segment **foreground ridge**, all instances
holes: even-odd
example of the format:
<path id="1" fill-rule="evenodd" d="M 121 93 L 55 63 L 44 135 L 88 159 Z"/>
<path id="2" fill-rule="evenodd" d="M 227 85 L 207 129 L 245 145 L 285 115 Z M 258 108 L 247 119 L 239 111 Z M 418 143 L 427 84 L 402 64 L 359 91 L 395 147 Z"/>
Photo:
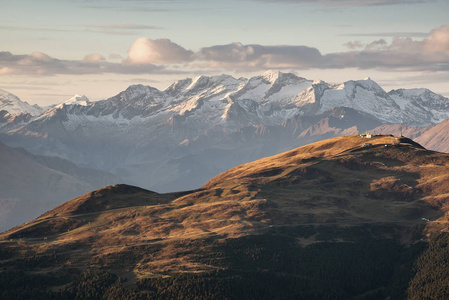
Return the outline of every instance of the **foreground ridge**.
<path id="1" fill-rule="evenodd" d="M 424 260 L 437 266 L 444 255 L 443 241 L 449 240 L 446 236 L 448 214 L 447 209 L 449 154 L 428 151 L 408 138 L 385 135 L 370 136 L 351 135 L 314 143 L 281 154 L 238 166 L 212 179 L 200 189 L 181 193 L 161 194 L 126 185 L 109 186 L 67 202 L 37 219 L 0 235 L 1 272 L 0 285 L 8 278 L 34 278 L 42 284 L 36 289 L 24 289 L 42 296 L 85 297 L 90 290 L 98 297 L 170 298 L 179 296 L 184 297 L 245 299 L 270 298 L 344 299 L 355 297 L 385 298 L 394 295 L 399 298 L 427 296 L 427 291 L 420 278 L 433 271 L 418 263 Z M 4 296 L 17 291 L 13 285 L 2 291 Z M 45 280 L 56 276 L 60 279 L 51 283 Z"/>

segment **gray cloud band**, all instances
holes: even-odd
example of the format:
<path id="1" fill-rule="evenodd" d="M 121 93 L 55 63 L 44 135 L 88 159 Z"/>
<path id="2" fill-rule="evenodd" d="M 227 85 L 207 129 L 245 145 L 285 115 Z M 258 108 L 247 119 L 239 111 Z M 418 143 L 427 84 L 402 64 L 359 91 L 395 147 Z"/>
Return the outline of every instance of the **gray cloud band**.
<path id="1" fill-rule="evenodd" d="M 139 74 L 184 73 L 190 70 L 204 69 L 217 70 L 254 71 L 268 69 L 307 69 L 311 68 L 332 69 L 354 68 L 367 69 L 379 69 L 393 71 L 449 71 L 449 26 L 445 25 L 430 32 L 426 38 L 417 42 L 409 38 L 396 38 L 389 44 L 383 39 L 375 41 L 369 44 L 362 44 L 358 42 L 350 42 L 346 44 L 351 51 L 326 54 L 322 55 L 318 49 L 305 46 L 279 45 L 280 46 L 246 45 L 238 43 L 205 47 L 195 53 L 167 39 L 158 39 L 140 38 L 135 41 L 128 51 L 128 57 L 120 62 L 108 62 L 99 54 L 89 54 L 82 60 L 60 60 L 39 52 L 28 55 L 15 55 L 9 52 L 0 52 L 0 75 L 17 74 L 51 75 L 58 74 L 93 74 L 108 73 Z"/>

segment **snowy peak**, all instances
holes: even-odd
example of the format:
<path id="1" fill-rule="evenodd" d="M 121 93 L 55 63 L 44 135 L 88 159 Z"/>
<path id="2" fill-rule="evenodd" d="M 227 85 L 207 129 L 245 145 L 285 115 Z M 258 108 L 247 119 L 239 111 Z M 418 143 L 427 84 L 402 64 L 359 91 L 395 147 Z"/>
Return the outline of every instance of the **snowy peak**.
<path id="1" fill-rule="evenodd" d="M 77 94 L 71 98 L 64 102 L 64 104 L 69 105 L 76 105 L 87 106 L 91 104 L 93 102 L 90 102 L 88 98 L 85 95 L 81 96 Z"/>
<path id="2" fill-rule="evenodd" d="M 436 124 L 441 122 L 449 117 L 449 99 L 441 95 L 436 94 L 427 89 L 421 88 L 417 89 L 405 89 L 391 90 L 388 94 L 397 104 L 402 110 L 416 113 L 416 121 L 421 121 L 424 125 L 432 123 Z"/>
<path id="3" fill-rule="evenodd" d="M 140 95 L 145 94 L 159 94 L 160 92 L 158 89 L 153 87 L 140 84 L 135 84 L 137 85 L 133 85 L 129 86 L 124 92 L 121 92 L 125 94 L 130 98 L 133 98 Z"/>
<path id="4" fill-rule="evenodd" d="M 246 80 L 241 79 L 237 79 L 229 75 L 222 74 L 224 75 L 212 76 L 200 76 L 177 81 L 167 88 L 164 92 L 167 96 L 177 99 L 176 102 L 184 100 L 187 98 L 200 96 L 211 95 L 224 92 L 234 92 L 242 82 L 242 81 L 246 82 Z"/>
<path id="5" fill-rule="evenodd" d="M 293 103 L 293 99 L 302 92 L 312 85 L 313 81 L 307 80 L 291 73 L 287 73 L 268 71 L 259 76 L 251 77 L 243 87 L 236 92 L 233 96 L 236 99 L 252 99 L 262 104 L 283 102 L 281 103 Z"/>
<path id="6" fill-rule="evenodd" d="M 415 89 L 405 89 L 391 90 L 388 94 L 394 98 L 398 98 L 398 97 L 414 101 L 418 104 L 429 107 L 433 109 L 449 109 L 449 99 L 441 95 L 436 94 L 429 90 L 424 88 L 417 88 Z"/>
<path id="7" fill-rule="evenodd" d="M 272 85 L 277 85 L 275 84 L 282 85 L 297 84 L 308 80 L 304 79 L 306 78 L 299 77 L 292 73 L 285 73 L 278 71 L 274 71 L 270 70 L 262 74 L 260 77 Z"/>
<path id="8" fill-rule="evenodd" d="M 188 79 L 180 80 L 176 81 L 165 90 L 164 91 L 167 95 L 172 97 L 176 97 L 186 90 L 191 84 L 192 83 L 192 79 L 190 78 L 186 78 Z"/>
<path id="9" fill-rule="evenodd" d="M 375 94 L 380 95 L 385 97 L 386 96 L 386 92 L 374 81 L 369 78 L 367 78 L 367 79 L 354 81 L 352 80 L 346 82 L 339 86 L 339 89 L 344 89 L 349 97 L 354 97 L 357 92 L 361 89 L 368 91 L 374 92 Z"/>
<path id="10" fill-rule="evenodd" d="M 274 84 L 279 78 L 281 76 L 281 72 L 277 71 L 274 71 L 270 70 L 263 73 L 261 77 L 265 80 L 272 84 Z"/>
<path id="11" fill-rule="evenodd" d="M 42 113 L 43 109 L 37 105 L 31 105 L 26 102 L 21 101 L 18 97 L 4 90 L 0 89 L 0 110 L 5 110 L 12 114 L 18 114 L 22 113 L 27 114 L 31 114 L 32 116 L 36 116 Z"/>
<path id="12" fill-rule="evenodd" d="M 160 104 L 164 102 L 164 97 L 163 93 L 156 88 L 139 84 L 140 85 L 133 85 L 129 86 L 126 90 L 118 94 L 117 96 L 110 98 L 115 100 L 114 102 L 118 101 L 123 103 L 125 105 L 135 104 L 141 107 L 147 105 L 153 105 Z"/>
<path id="13" fill-rule="evenodd" d="M 301 107 L 302 107 L 308 104 L 312 104 L 317 103 L 319 104 L 319 102 L 325 91 L 330 88 L 329 85 L 322 81 L 314 81 L 313 84 L 299 94 L 294 100 L 296 106 Z"/>
<path id="14" fill-rule="evenodd" d="M 380 120 L 387 123 L 402 122 L 410 122 L 412 119 L 403 112 L 393 99 L 391 99 L 385 91 L 375 82 L 369 78 L 364 80 L 348 81 L 340 85 L 331 86 L 324 83 L 313 84 L 306 92 L 300 94 L 295 100 L 296 106 L 304 106 L 307 104 L 314 104 L 306 107 L 307 111 L 305 113 L 321 114 L 336 107 L 344 107 L 351 108 L 358 111 L 369 114 Z"/>
<path id="15" fill-rule="evenodd" d="M 85 118 L 89 118 L 89 122 L 97 123 L 100 118 L 105 124 L 111 120 L 122 120 L 124 126 L 133 118 L 137 122 L 158 123 L 173 119 L 184 127 L 200 131 L 211 126 L 223 126 L 227 129 L 236 127 L 229 120 L 236 124 L 259 124 L 272 125 L 279 124 L 294 115 L 308 116 L 321 114 L 336 107 L 344 107 L 368 114 L 385 123 L 403 123 L 408 125 L 423 126 L 437 123 L 449 117 L 449 99 L 425 89 L 397 90 L 386 93 L 376 82 L 369 78 L 361 80 L 351 80 L 338 85 L 333 85 L 320 81 L 307 80 L 294 74 L 275 71 L 268 71 L 260 75 L 237 79 L 229 75 L 203 76 L 176 81 L 166 89 L 161 91 L 150 86 L 140 85 L 131 85 L 127 89 L 108 99 L 91 103 L 86 96 L 75 95 L 60 105 L 49 110 L 42 115 L 45 120 L 50 117 L 72 118 L 74 123 L 84 126 Z M 23 104 L 18 98 L 2 90 L 0 96 L 9 101 L 0 102 L 4 106 L 13 103 Z M 10 112 L 8 108 L 0 106 L 0 110 L 4 109 Z M 30 111 L 23 109 L 13 113 Z"/>
<path id="16" fill-rule="evenodd" d="M 356 81 L 356 84 L 360 86 L 361 86 L 367 90 L 369 90 L 381 93 L 385 93 L 384 89 L 383 89 L 374 81 L 369 77 L 362 80 L 360 80 Z"/>
<path id="17" fill-rule="evenodd" d="M 229 75 L 223 75 L 225 74 L 221 75 L 215 76 L 208 77 L 210 76 L 202 76 L 196 77 L 192 79 L 190 84 L 186 89 L 186 90 L 193 91 L 198 91 L 206 89 L 212 87 L 216 87 L 221 86 L 224 88 L 234 87 L 237 83 L 238 85 L 239 80 Z"/>
<path id="18" fill-rule="evenodd" d="M 193 78 L 190 85 L 185 89 L 190 90 L 200 89 L 208 85 L 209 80 L 210 78 L 206 76 L 199 76 Z"/>

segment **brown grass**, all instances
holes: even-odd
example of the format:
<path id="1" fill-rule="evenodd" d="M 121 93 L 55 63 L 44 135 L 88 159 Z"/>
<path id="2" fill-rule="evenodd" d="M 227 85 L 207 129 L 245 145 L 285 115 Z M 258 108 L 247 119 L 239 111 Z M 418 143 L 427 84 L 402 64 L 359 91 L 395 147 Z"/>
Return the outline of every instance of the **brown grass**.
<path id="1" fill-rule="evenodd" d="M 402 145 L 385 147 L 393 138 L 389 136 L 382 136 L 371 139 L 363 139 L 358 136 L 349 136 L 316 143 L 281 154 L 236 167 L 214 178 L 199 190 L 182 194 L 158 194 L 132 187 L 121 185 L 103 188 L 63 204 L 34 221 L 0 235 L 0 239 L 22 251 L 32 250 L 39 255 L 45 255 L 56 250 L 65 254 L 72 265 L 107 265 L 121 270 L 128 269 L 129 279 L 174 271 L 196 272 L 213 268 L 194 259 L 199 252 L 208 250 L 198 248 L 195 242 L 205 239 L 219 240 L 264 232 L 274 226 L 320 225 L 349 226 L 364 224 L 392 223 L 417 225 L 422 224 L 422 217 L 438 221 L 429 223 L 429 228 L 439 228 L 447 225 L 449 206 L 449 155 L 424 150 L 409 140 L 401 139 Z M 314 243 L 314 237 L 301 239 L 304 244 Z M 361 147 L 366 141 L 374 145 L 369 147 Z"/>

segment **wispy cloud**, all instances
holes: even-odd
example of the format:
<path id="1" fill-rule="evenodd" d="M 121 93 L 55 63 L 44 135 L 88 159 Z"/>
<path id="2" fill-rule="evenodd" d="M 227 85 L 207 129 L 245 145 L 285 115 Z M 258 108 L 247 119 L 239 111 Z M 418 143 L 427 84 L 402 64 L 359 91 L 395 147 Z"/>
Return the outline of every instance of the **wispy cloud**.
<path id="1" fill-rule="evenodd" d="M 287 3 L 303 3 L 322 4 L 332 6 L 378 6 L 390 5 L 413 4 L 434 2 L 438 0 L 362 0 L 364 1 L 356 0 L 241 0 L 244 1 L 248 1 L 269 2 L 278 3 L 282 2 Z M 168 0 L 164 1 L 156 0 L 143 0 L 139 1 L 133 0 L 118 0 L 119 2 L 134 3 L 197 3 L 201 2 L 205 3 L 209 2 L 206 0 Z"/>
<path id="2" fill-rule="evenodd" d="M 356 33 L 340 34 L 340 36 L 359 37 L 427 37 L 428 33 L 424 32 L 380 32 L 376 33 Z"/>
<path id="3" fill-rule="evenodd" d="M 163 29 L 162 27 L 150 25 L 143 24 L 127 23 L 108 23 L 104 24 L 87 24 L 76 26 L 84 28 L 82 32 L 98 33 L 112 35 L 136 35 L 140 32 L 148 30 L 159 30 Z"/>
<path id="4" fill-rule="evenodd" d="M 137 12 L 146 12 L 144 13 L 151 12 L 157 13 L 160 12 L 169 12 L 180 11 L 180 9 L 173 9 L 163 8 L 145 7 L 128 7 L 120 9 L 124 11 Z"/>
<path id="5" fill-rule="evenodd" d="M 162 29 L 162 27 L 147 25 L 131 23 L 110 23 L 106 24 L 91 24 L 81 25 L 90 28 L 110 29 L 117 30 L 126 30 L 147 29 Z"/>
<path id="6" fill-rule="evenodd" d="M 0 30 L 15 31 L 33 31 L 46 32 L 44 31 L 53 32 L 63 32 L 76 31 L 74 30 L 57 28 L 35 27 L 26 27 L 14 26 L 10 26 L 0 25 Z"/>
<path id="7" fill-rule="evenodd" d="M 97 5 L 80 5 L 79 8 L 91 9 L 98 10 L 106 10 L 115 9 L 118 7 L 113 6 Z"/>
<path id="8" fill-rule="evenodd" d="M 206 0 L 202 0 L 174 1 L 150 1 L 146 0 L 142 1 L 129 1 L 125 0 L 109 1 L 103 1 L 95 0 L 93 1 L 89 1 L 90 4 L 78 5 L 79 8 L 95 10 L 112 11 L 120 11 L 141 12 L 150 13 L 169 12 L 176 11 L 185 10 L 178 7 L 178 3 L 201 2 L 206 3 Z"/>
<path id="9" fill-rule="evenodd" d="M 66 28 L 57 28 L 35 27 L 28 27 L 0 25 L 0 30 L 11 31 L 25 31 L 48 32 L 83 32 L 98 33 L 118 35 L 134 35 L 141 31 L 146 30 L 160 30 L 164 28 L 162 27 L 150 25 L 129 23 L 109 23 L 107 24 L 91 24 L 77 25 Z"/>
<path id="10" fill-rule="evenodd" d="M 329 6 L 334 7 L 352 7 L 375 6 L 380 6 L 403 5 L 417 4 L 421 3 L 436 2 L 431 0 L 366 0 L 362 1 L 358 0 L 243 0 L 246 1 L 254 1 L 265 2 L 280 3 L 284 2 L 285 3 L 308 4 L 313 4 Z"/>

